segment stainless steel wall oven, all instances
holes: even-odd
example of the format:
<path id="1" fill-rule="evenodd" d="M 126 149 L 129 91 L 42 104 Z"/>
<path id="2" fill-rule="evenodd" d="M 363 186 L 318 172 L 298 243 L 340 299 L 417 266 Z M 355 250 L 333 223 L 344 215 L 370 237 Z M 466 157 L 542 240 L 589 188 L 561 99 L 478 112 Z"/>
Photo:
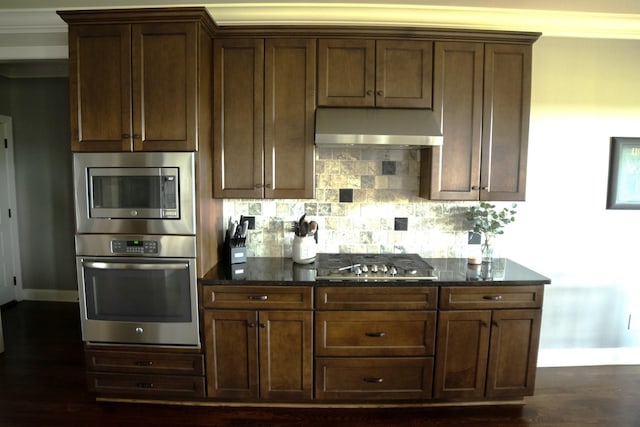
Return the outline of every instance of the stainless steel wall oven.
<path id="1" fill-rule="evenodd" d="M 123 235 L 83 235 L 76 235 L 77 268 L 83 341 L 94 343 L 166 345 L 171 346 L 200 346 L 197 305 L 197 282 L 195 264 L 196 243 L 195 236 Z"/>

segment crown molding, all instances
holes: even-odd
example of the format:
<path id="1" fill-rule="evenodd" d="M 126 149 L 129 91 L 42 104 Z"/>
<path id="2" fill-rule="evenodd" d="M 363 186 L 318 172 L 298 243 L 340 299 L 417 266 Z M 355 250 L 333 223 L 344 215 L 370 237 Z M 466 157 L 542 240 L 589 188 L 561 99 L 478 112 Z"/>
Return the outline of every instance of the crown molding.
<path id="1" fill-rule="evenodd" d="M 640 39 L 640 14 L 577 12 L 507 8 L 451 7 L 404 4 L 327 3 L 314 2 L 286 3 L 281 2 L 267 3 L 229 3 L 205 3 L 199 5 L 205 7 L 218 26 L 283 25 L 336 25 L 399 26 L 504 31 L 541 32 L 543 37 L 572 37 L 618 39 Z M 43 9 L 3 9 L 0 15 L 0 60 L 15 59 L 42 59 L 65 58 L 67 49 L 63 43 L 58 42 L 45 46 L 30 45 L 28 34 L 66 33 L 68 27 L 53 8 Z M 4 34 L 12 34 L 10 42 L 1 40 Z M 20 35 L 24 35 L 24 41 L 18 40 Z"/>

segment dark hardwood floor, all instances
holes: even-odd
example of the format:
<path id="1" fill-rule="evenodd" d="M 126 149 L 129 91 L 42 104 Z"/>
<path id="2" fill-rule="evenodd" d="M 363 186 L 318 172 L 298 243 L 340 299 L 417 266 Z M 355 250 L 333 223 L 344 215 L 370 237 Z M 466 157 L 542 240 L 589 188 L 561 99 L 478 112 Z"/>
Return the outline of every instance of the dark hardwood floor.
<path id="1" fill-rule="evenodd" d="M 97 402 L 86 390 L 77 303 L 20 302 L 3 308 L 2 314 L 5 336 L 5 353 L 0 356 L 0 427 L 63 426 L 85 427 L 198 426 L 276 426 L 295 427 L 320 426 L 327 427 L 452 426 L 478 427 L 525 426 L 580 427 L 591 426 L 622 427 L 640 426 L 640 366 L 553 368 L 538 368 L 536 395 L 526 399 L 524 405 L 463 407 L 367 409 L 310 409 L 213 407 Z"/>

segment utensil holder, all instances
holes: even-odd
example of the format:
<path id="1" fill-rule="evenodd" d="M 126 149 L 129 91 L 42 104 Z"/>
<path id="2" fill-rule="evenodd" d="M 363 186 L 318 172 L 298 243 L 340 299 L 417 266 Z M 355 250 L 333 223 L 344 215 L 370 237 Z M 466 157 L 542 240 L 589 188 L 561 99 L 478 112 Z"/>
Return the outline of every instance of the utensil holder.
<path id="1" fill-rule="evenodd" d="M 313 236 L 299 236 L 295 235 L 293 239 L 292 252 L 292 258 L 295 263 L 302 264 L 308 264 L 314 262 L 316 257 L 317 251 L 316 242 Z"/>

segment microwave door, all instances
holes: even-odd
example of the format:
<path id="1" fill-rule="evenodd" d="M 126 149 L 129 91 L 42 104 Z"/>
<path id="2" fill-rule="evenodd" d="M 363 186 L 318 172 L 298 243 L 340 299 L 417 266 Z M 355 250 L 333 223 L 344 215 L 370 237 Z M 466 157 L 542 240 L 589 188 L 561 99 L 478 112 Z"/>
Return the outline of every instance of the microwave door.
<path id="1" fill-rule="evenodd" d="M 90 170 L 90 217 L 106 219 L 151 219 L 178 218 L 178 213 L 176 195 L 177 175 L 163 175 L 160 168 L 146 168 L 142 169 L 128 168 L 96 168 Z"/>

